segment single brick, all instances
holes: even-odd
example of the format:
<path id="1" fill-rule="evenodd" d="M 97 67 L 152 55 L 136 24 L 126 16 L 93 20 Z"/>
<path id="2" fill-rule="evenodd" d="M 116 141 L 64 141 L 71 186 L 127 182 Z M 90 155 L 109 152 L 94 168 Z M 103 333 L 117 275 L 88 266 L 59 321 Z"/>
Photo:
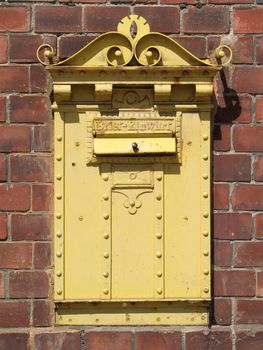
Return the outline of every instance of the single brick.
<path id="1" fill-rule="evenodd" d="M 259 239 L 262 239 L 263 237 L 263 214 L 260 213 L 255 216 L 255 237 Z"/>
<path id="2" fill-rule="evenodd" d="M 214 181 L 251 181 L 251 156 L 247 155 L 229 154 L 231 155 L 214 155 Z"/>
<path id="3" fill-rule="evenodd" d="M 263 156 L 258 156 L 255 161 L 254 168 L 254 176 L 256 181 L 263 181 Z"/>
<path id="4" fill-rule="evenodd" d="M 27 6 L 21 6 L 15 5 L 17 6 L 1 6 L 0 9 L 0 32 L 28 32 L 30 29 L 30 8 Z"/>
<path id="5" fill-rule="evenodd" d="M 131 345 L 132 337 L 132 333 L 130 332 L 123 332 L 105 331 L 95 332 L 89 331 L 84 334 L 84 343 L 86 348 L 90 350 L 106 350 L 110 349 L 121 350 L 132 350 L 132 343 Z"/>
<path id="6" fill-rule="evenodd" d="M 32 209 L 35 211 L 47 211 L 51 210 L 52 199 L 53 191 L 52 186 L 48 185 L 33 185 L 32 188 Z"/>
<path id="7" fill-rule="evenodd" d="M 42 242 L 44 243 L 35 243 L 33 260 L 33 264 L 36 270 L 37 269 L 46 269 L 51 267 L 51 243 L 47 242 Z"/>
<path id="8" fill-rule="evenodd" d="M 26 301 L 0 301 L 0 327 L 4 328 L 23 327 L 29 327 L 30 319 L 30 302 Z M 19 348 L 13 349 L 16 350 L 20 350 Z M 15 341 L 15 338 L 13 338 L 13 341 Z"/>
<path id="9" fill-rule="evenodd" d="M 258 64 L 262 64 L 263 62 L 263 39 L 261 36 L 260 38 L 256 38 L 256 63 Z"/>
<path id="10" fill-rule="evenodd" d="M 12 350 L 28 350 L 29 348 L 29 334 L 27 333 L 17 332 L 17 333 L 13 331 L 13 332 L 4 333 L 0 333 L 0 349 L 5 350 L 5 349 Z"/>
<path id="11" fill-rule="evenodd" d="M 256 121 L 259 122 L 263 122 L 263 96 L 258 96 L 256 100 Z"/>
<path id="12" fill-rule="evenodd" d="M 219 325 L 230 325 L 231 323 L 231 318 L 232 314 L 231 309 L 231 299 L 225 299 L 227 298 L 222 299 L 216 298 L 214 300 L 214 310 L 213 314 L 215 323 Z"/>
<path id="13" fill-rule="evenodd" d="M 239 331 L 239 329 L 236 333 L 236 350 L 262 350 L 263 331 L 261 330 L 253 329 L 252 327 L 252 330 L 243 330 Z"/>
<path id="14" fill-rule="evenodd" d="M 20 155 L 15 155 L 10 157 L 10 167 L 11 181 L 28 182 L 50 182 L 52 174 L 51 173 L 51 157 L 42 156 Z"/>
<path id="15" fill-rule="evenodd" d="M 82 8 L 78 6 L 71 7 L 67 6 L 52 6 L 45 5 L 47 6 L 35 6 L 35 31 L 38 32 L 50 33 L 55 32 L 67 33 L 70 32 L 82 32 L 82 25 L 81 27 L 82 20 Z"/>
<path id="16" fill-rule="evenodd" d="M 214 241 L 214 265 L 220 267 L 227 267 L 231 266 L 232 262 L 232 251 L 230 242 Z"/>
<path id="17" fill-rule="evenodd" d="M 7 125 L 0 125 L 0 152 L 26 152 L 30 151 L 30 128 L 29 126 Z"/>
<path id="18" fill-rule="evenodd" d="M 32 244 L 28 243 L 8 243 L 2 242 L 0 245 L 0 268 L 13 269 L 24 269 L 31 268 L 32 264 Z"/>
<path id="19" fill-rule="evenodd" d="M 213 199 L 214 209 L 228 209 L 229 207 L 229 185 L 227 184 L 215 184 L 213 188 Z"/>
<path id="20" fill-rule="evenodd" d="M 255 296 L 255 275 L 254 271 L 244 270 L 234 270 L 230 271 L 214 271 L 214 292 L 215 296 Z"/>
<path id="21" fill-rule="evenodd" d="M 27 185 L 0 184 L 0 210 L 7 211 L 25 211 L 29 210 L 30 206 L 30 187 Z"/>
<path id="22" fill-rule="evenodd" d="M 232 345 L 231 334 L 229 330 L 213 330 L 209 331 L 207 328 L 203 330 L 195 330 L 186 332 L 186 345 L 185 349 L 188 350 L 232 350 Z"/>
<path id="23" fill-rule="evenodd" d="M 129 8 L 122 6 L 109 6 L 105 7 L 91 6 L 85 6 L 83 16 L 83 30 L 86 32 L 100 32 L 116 31 L 117 25 L 120 20 L 121 19 L 129 14 Z"/>
<path id="24" fill-rule="evenodd" d="M 6 63 L 7 61 L 7 57 L 8 41 L 8 37 L 4 35 L 1 35 L 0 38 L 0 63 Z"/>
<path id="25" fill-rule="evenodd" d="M 252 36 L 241 36 L 236 38 L 233 44 L 230 43 L 231 48 L 233 51 L 233 63 L 252 64 L 253 62 L 254 55 L 253 54 L 254 51 L 253 38 Z"/>
<path id="26" fill-rule="evenodd" d="M 134 8 L 134 14 L 140 15 L 147 19 L 150 26 L 152 32 L 154 31 L 164 33 L 179 33 L 180 29 L 180 25 L 179 10 L 174 7 L 169 7 L 161 6 L 163 7 L 155 6 L 147 7 L 143 6 L 139 6 Z"/>
<path id="27" fill-rule="evenodd" d="M 4 298 L 5 296 L 5 286 L 4 277 L 4 273 L 2 272 L 0 272 L 0 298 Z M 1 338 L 0 340 L 0 350 L 1 348 Z M 1 337 L 1 332 L 0 334 L 0 339 Z"/>
<path id="28" fill-rule="evenodd" d="M 38 62 L 36 52 L 39 46 L 43 44 L 49 44 L 56 49 L 56 36 L 28 35 L 11 35 L 9 41 L 10 39 L 10 62 Z"/>
<path id="29" fill-rule="evenodd" d="M 38 126 L 34 126 L 34 130 L 33 141 L 32 149 L 37 152 L 49 152 L 51 151 L 52 143 L 52 133 L 51 126 L 47 125 L 36 125 Z"/>
<path id="30" fill-rule="evenodd" d="M 263 271 L 257 271 L 257 285 L 256 296 L 259 297 L 263 297 Z"/>
<path id="31" fill-rule="evenodd" d="M 6 119 L 6 97 L 1 96 L 0 99 L 0 122 L 5 121 Z"/>
<path id="32" fill-rule="evenodd" d="M 96 36 L 88 35 L 82 36 L 84 35 L 72 35 L 68 36 L 62 36 L 60 37 L 58 42 L 59 52 L 59 57 L 64 59 L 70 56 L 75 53 L 81 49 L 90 42 L 96 38 Z"/>
<path id="33" fill-rule="evenodd" d="M 206 57 L 206 42 L 204 37 L 196 36 L 172 36 L 171 39 L 172 37 L 175 41 L 193 54 L 200 58 L 202 58 Z"/>
<path id="34" fill-rule="evenodd" d="M 262 93 L 263 87 L 263 67 L 239 66 L 233 69 L 232 82 L 232 88 L 238 92 L 241 93 Z"/>
<path id="35" fill-rule="evenodd" d="M 158 349 L 163 350 L 176 349 L 180 349 L 181 345 L 181 337 L 182 337 L 180 332 L 173 332 L 169 333 L 163 332 L 164 333 L 158 332 L 136 332 L 135 335 L 135 344 L 136 350 L 143 350 L 145 349 L 150 350 L 154 350 Z"/>
<path id="36" fill-rule="evenodd" d="M 80 350 L 80 344 L 81 342 L 80 337 L 80 333 L 79 331 L 67 330 L 68 331 L 49 332 L 44 333 L 43 331 L 39 334 L 35 334 L 34 339 L 34 350 L 51 350 L 55 349 L 72 350 Z"/>
<path id="37" fill-rule="evenodd" d="M 41 96 L 28 95 L 24 96 L 10 96 L 10 107 L 11 121 L 17 123 L 21 122 L 25 123 L 29 122 L 30 123 L 41 123 L 47 121 L 50 115 L 50 99 L 46 96 Z"/>
<path id="38" fill-rule="evenodd" d="M 51 224 L 50 216 L 45 214 L 29 214 L 25 215 L 17 214 L 13 214 L 11 217 L 11 236 L 13 241 L 20 240 L 45 240 L 50 238 L 50 234 Z"/>
<path id="39" fill-rule="evenodd" d="M 249 4 L 253 3 L 253 0 L 208 0 L 209 3 L 216 4 L 216 5 L 219 4 Z"/>
<path id="40" fill-rule="evenodd" d="M 54 314 L 54 307 L 52 302 L 48 300 L 34 300 L 33 303 L 33 325 L 36 327 L 41 327 L 52 326 L 52 322 L 54 317 L 53 312 Z"/>
<path id="41" fill-rule="evenodd" d="M 6 175 L 6 168 L 7 170 L 6 163 L 6 157 L 2 154 L 0 154 L 0 181 L 6 181 L 7 176 Z"/>
<path id="42" fill-rule="evenodd" d="M 253 300 L 245 299 L 247 300 L 237 299 L 236 302 L 236 323 L 241 324 L 262 324 L 263 320 L 263 299 L 259 300 Z"/>
<path id="43" fill-rule="evenodd" d="M 238 8 L 234 9 L 234 14 L 233 12 L 234 20 L 234 33 L 240 33 L 244 34 L 255 33 L 262 33 L 263 29 L 263 9 L 259 7 L 255 8 Z"/>
<path id="44" fill-rule="evenodd" d="M 215 117 L 216 122 L 223 123 L 233 122 L 234 123 L 250 123 L 252 120 L 252 97 L 248 95 L 243 95 L 239 96 L 235 94 L 236 95 L 231 95 L 217 96 L 217 107 Z"/>
<path id="45" fill-rule="evenodd" d="M 49 291 L 49 279 L 47 273 L 42 271 L 12 271 L 9 275 L 9 294 L 10 298 L 44 298 L 48 297 Z"/>
<path id="46" fill-rule="evenodd" d="M 0 88 L 1 92 L 28 92 L 29 90 L 29 76 L 28 67 L 24 66 L 0 66 L 0 77 L 1 75 L 0 84 Z"/>
<path id="47" fill-rule="evenodd" d="M 213 139 L 214 149 L 217 151 L 229 151 L 231 147 L 230 138 L 231 129 L 230 125 L 215 125 L 213 129 Z"/>
<path id="48" fill-rule="evenodd" d="M 47 92 L 49 83 L 48 78 L 48 76 L 45 68 L 41 66 L 31 65 L 30 68 L 30 82 L 31 92 L 38 93 L 42 93 Z"/>
<path id="49" fill-rule="evenodd" d="M 237 126 L 234 128 L 233 135 L 233 140 L 234 148 L 236 151 L 247 152 L 259 152 L 263 150 L 263 145 L 262 141 L 263 135 L 263 126 Z"/>
<path id="50" fill-rule="evenodd" d="M 183 16 L 183 31 L 186 33 L 210 33 L 208 34 L 215 33 L 229 33 L 229 9 L 226 7 L 220 7 L 204 6 L 200 8 L 194 7 L 189 7 L 184 11 Z"/>
<path id="51" fill-rule="evenodd" d="M 6 240 L 7 236 L 7 217 L 5 213 L 0 213 L 0 240 Z"/>
<path id="52" fill-rule="evenodd" d="M 263 208 L 263 185 L 245 184 L 237 184 L 234 190 L 232 197 L 233 209 L 250 210 L 262 210 Z"/>
<path id="53" fill-rule="evenodd" d="M 252 226 L 252 215 L 249 213 L 214 213 L 214 238 L 221 239 L 236 240 L 247 239 L 247 240 L 251 238 Z"/>
<path id="54" fill-rule="evenodd" d="M 263 243 L 262 241 L 258 241 L 256 242 L 235 242 L 234 245 L 233 260 L 234 266 L 241 267 L 250 267 L 263 266 L 263 256 L 262 251 L 263 247 Z"/>

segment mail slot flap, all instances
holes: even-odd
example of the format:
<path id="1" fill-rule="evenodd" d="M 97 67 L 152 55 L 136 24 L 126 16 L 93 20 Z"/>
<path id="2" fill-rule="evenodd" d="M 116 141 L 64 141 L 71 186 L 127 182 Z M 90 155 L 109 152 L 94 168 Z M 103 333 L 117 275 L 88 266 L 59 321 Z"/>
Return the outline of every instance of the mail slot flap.
<path id="1" fill-rule="evenodd" d="M 158 137 L 140 138 L 94 138 L 94 153 L 97 155 L 133 155 L 148 154 L 159 153 L 172 154 L 176 153 L 176 139 L 173 137 Z"/>

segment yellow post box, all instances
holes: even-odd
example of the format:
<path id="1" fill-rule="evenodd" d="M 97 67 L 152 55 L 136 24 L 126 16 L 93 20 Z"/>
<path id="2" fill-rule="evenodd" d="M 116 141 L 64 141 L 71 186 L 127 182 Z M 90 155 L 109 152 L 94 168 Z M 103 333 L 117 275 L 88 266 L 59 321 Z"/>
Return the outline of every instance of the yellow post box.
<path id="1" fill-rule="evenodd" d="M 58 324 L 91 325 L 164 325 L 207 324 L 210 296 L 210 133 L 213 85 L 213 78 L 221 67 L 216 62 L 216 57 L 222 57 L 229 49 L 224 46 L 217 50 L 215 60 L 200 60 L 170 38 L 160 33 L 150 32 L 149 23 L 142 17 L 134 15 L 121 19 L 117 31 L 104 34 L 64 61 L 52 63 L 53 48 L 41 46 L 38 51 L 39 58 L 53 77 L 54 100 L 53 107 L 55 124 L 54 179 L 55 188 L 54 243 L 54 298 L 57 304 L 56 315 Z M 130 29 L 137 26 L 136 34 Z"/>

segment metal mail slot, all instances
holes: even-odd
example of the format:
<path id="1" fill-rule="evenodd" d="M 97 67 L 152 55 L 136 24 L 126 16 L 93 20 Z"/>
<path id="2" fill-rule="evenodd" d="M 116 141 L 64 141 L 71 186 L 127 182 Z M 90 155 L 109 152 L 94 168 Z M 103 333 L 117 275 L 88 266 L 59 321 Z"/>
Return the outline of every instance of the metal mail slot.
<path id="1" fill-rule="evenodd" d="M 168 138 L 166 137 L 151 137 L 147 138 L 100 138 L 94 139 L 94 153 L 97 155 L 109 155 L 113 154 L 118 155 L 130 155 L 151 154 L 156 153 L 161 154 L 172 154 L 176 153 L 176 139 L 173 137 Z"/>

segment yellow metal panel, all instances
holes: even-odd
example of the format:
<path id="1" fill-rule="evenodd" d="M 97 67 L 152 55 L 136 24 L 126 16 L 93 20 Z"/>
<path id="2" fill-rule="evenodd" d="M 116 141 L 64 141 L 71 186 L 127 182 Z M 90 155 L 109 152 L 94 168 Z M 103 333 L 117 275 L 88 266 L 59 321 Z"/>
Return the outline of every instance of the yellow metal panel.
<path id="1" fill-rule="evenodd" d="M 94 138 L 94 153 L 98 155 L 115 154 L 135 154 L 133 155 L 160 153 L 176 153 L 176 143 L 175 138 L 135 138 L 113 138 L 115 139 L 107 138 Z"/>
<path id="2" fill-rule="evenodd" d="M 164 195 L 165 201 L 165 272 L 166 279 L 165 284 L 166 298 L 200 298 L 200 230 L 200 180 L 200 121 L 198 113 L 184 113 L 182 123 L 182 138 L 184 142 L 182 156 L 182 166 L 176 165 L 166 165 L 165 170 L 165 191 Z"/>

